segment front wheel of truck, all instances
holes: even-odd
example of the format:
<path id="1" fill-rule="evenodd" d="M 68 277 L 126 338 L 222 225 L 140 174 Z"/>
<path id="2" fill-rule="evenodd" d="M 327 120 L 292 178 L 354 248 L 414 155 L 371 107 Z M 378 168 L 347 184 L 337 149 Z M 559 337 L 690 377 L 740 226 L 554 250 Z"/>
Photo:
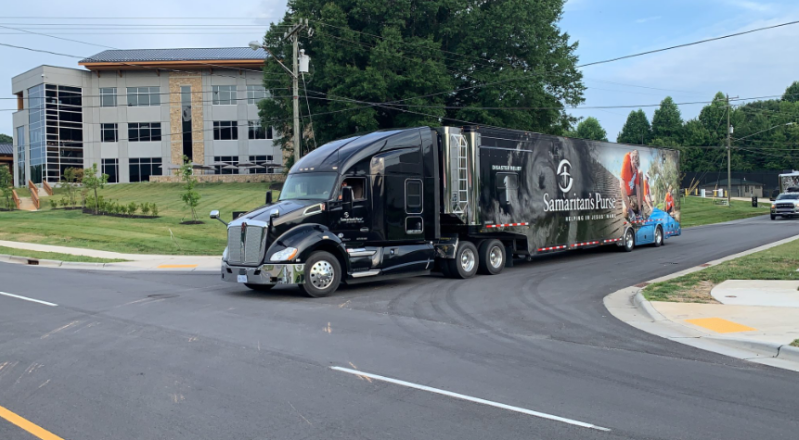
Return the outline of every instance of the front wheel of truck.
<path id="1" fill-rule="evenodd" d="M 337 290 L 342 278 L 342 273 L 341 266 L 337 258 L 328 252 L 321 251 L 317 251 L 312 253 L 305 263 L 305 283 L 300 285 L 301 290 L 307 295 L 315 298 L 328 296 Z"/>

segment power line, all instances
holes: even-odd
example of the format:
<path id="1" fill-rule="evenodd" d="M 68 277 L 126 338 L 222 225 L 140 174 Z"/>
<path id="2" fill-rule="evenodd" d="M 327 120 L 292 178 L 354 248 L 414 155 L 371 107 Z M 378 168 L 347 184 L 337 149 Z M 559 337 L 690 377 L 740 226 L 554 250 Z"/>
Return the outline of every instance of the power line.
<path id="1" fill-rule="evenodd" d="M 588 63 L 578 66 L 578 68 L 608 63 L 626 59 L 638 57 L 651 54 L 663 52 L 675 49 L 688 47 L 744 35 L 778 28 L 792 25 L 799 24 L 799 20 L 763 27 L 712 38 L 677 45 L 638 53 L 600 61 Z"/>

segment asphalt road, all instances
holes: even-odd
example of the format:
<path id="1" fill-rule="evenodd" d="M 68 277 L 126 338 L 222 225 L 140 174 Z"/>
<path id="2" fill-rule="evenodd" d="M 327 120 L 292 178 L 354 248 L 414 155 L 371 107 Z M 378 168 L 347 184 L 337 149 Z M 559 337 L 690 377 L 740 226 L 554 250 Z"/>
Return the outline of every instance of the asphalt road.
<path id="1" fill-rule="evenodd" d="M 794 373 L 724 357 L 643 333 L 611 317 L 601 299 L 615 290 L 799 233 L 799 222 L 758 218 L 731 224 L 693 228 L 659 248 L 641 248 L 627 255 L 613 249 L 580 251 L 519 264 L 497 277 L 481 276 L 464 282 L 433 276 L 343 288 L 332 298 L 308 299 L 289 287 L 259 294 L 219 281 L 217 275 L 89 272 L 0 264 L 0 291 L 58 304 L 54 307 L 0 295 L 0 406 L 67 440 L 192 439 L 611 439 L 796 439 L 799 432 L 799 381 Z M 586 428 L 331 369 L 336 366 L 370 373 L 604 427 L 611 431 Z M 35 437 L 0 417 L 0 440 L 29 440 Z"/>

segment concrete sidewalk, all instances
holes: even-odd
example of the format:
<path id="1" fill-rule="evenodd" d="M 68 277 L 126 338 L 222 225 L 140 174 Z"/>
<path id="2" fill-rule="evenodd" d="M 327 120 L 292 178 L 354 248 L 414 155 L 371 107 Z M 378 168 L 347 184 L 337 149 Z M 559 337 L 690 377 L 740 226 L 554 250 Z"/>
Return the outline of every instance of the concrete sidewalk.
<path id="1" fill-rule="evenodd" d="M 140 254 L 130 254 L 69 247 L 28 243 L 5 241 L 0 240 L 0 246 L 18 249 L 42 252 L 50 252 L 99 258 L 129 260 L 125 262 L 113 263 L 77 263 L 19 257 L 0 256 L 0 261 L 9 263 L 28 264 L 51 267 L 114 270 L 125 271 L 149 271 L 218 272 L 220 268 L 221 254 L 217 256 L 146 255 Z"/>
<path id="2" fill-rule="evenodd" d="M 603 298 L 605 306 L 615 317 L 632 326 L 655 335 L 698 348 L 762 364 L 799 371 L 799 347 L 792 347 L 791 343 L 799 337 L 799 281 L 746 281 L 730 280 L 715 286 L 710 295 L 721 304 L 686 303 L 647 301 L 641 293 L 643 286 L 650 283 L 665 281 L 759 251 L 798 239 L 794 237 L 711 262 L 641 284 L 617 291 Z"/>

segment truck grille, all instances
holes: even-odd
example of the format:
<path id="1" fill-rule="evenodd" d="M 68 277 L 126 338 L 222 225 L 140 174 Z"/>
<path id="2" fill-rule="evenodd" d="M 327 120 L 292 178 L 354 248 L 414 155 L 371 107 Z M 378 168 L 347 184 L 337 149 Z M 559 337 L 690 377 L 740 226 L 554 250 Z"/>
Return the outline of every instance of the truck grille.
<path id="1" fill-rule="evenodd" d="M 265 243 L 266 227 L 251 225 L 242 226 L 233 226 L 228 229 L 228 262 L 231 264 L 256 265 L 260 263 L 263 252 Z"/>

